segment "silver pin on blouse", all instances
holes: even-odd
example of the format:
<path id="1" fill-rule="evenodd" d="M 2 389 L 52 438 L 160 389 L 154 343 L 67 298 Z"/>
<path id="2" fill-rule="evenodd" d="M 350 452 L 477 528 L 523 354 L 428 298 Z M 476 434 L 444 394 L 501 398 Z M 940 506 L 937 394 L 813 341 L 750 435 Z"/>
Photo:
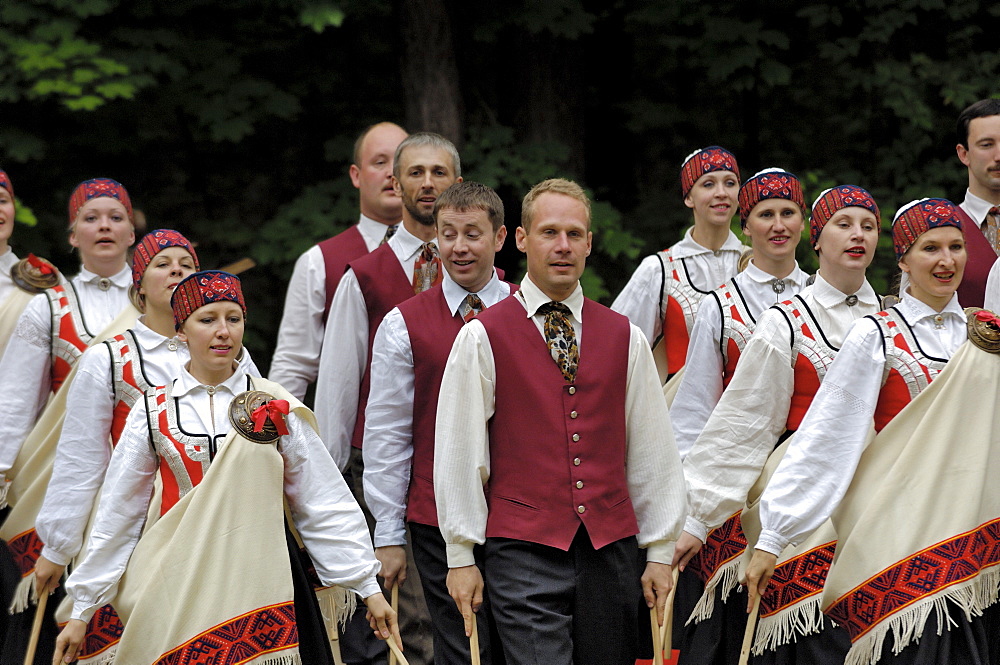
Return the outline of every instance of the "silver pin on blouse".
<path id="1" fill-rule="evenodd" d="M 852 295 L 847 296 L 845 300 L 846 305 L 850 307 L 857 305 L 858 301 L 858 297 L 854 294 L 850 294 Z"/>
<path id="2" fill-rule="evenodd" d="M 169 351 L 174 352 L 176 351 L 178 347 L 177 343 L 174 339 L 170 339 L 167 344 L 167 347 Z"/>
<path id="3" fill-rule="evenodd" d="M 109 290 L 112 284 L 110 279 L 105 277 L 101 277 L 98 282 L 98 286 L 100 290 L 105 291 Z"/>
<path id="4" fill-rule="evenodd" d="M 942 314 L 938 314 L 933 317 L 935 328 L 940 329 L 944 329 L 944 318 Z"/>
<path id="5" fill-rule="evenodd" d="M 771 281 L 771 287 L 775 294 L 780 294 L 784 292 L 786 288 L 786 285 L 784 281 L 779 279 L 776 279 Z"/>

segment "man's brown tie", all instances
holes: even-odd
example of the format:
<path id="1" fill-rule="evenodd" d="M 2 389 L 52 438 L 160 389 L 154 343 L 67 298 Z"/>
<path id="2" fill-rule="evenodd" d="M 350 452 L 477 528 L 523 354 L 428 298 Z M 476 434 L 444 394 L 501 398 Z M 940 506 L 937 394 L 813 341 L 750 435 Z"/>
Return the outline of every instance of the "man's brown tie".
<path id="1" fill-rule="evenodd" d="M 566 381 L 570 383 L 574 382 L 579 362 L 579 350 L 575 332 L 569 317 L 570 311 L 566 305 L 552 301 L 541 306 L 537 311 L 545 315 L 544 326 L 544 334 L 552 357 L 561 371 Z"/>
<path id="2" fill-rule="evenodd" d="M 423 244 L 414 264 L 413 283 L 414 293 L 418 294 L 440 283 L 441 279 L 441 262 L 436 244 L 432 241 Z"/>
<path id="3" fill-rule="evenodd" d="M 1000 207 L 995 206 L 990 208 L 986 216 L 985 222 L 986 226 L 985 233 L 987 239 L 997 254 L 1000 255 Z"/>
<path id="4" fill-rule="evenodd" d="M 460 307 L 460 312 L 463 319 L 466 323 L 468 322 L 484 309 L 483 301 L 475 294 L 470 293 L 466 297 Z"/>

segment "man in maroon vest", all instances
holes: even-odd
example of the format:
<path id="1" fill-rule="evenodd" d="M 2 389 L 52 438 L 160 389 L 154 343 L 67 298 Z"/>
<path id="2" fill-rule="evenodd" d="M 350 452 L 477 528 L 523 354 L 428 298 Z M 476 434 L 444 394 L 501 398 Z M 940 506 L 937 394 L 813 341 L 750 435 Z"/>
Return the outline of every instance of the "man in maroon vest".
<path id="1" fill-rule="evenodd" d="M 369 253 L 391 236 L 401 219 L 401 200 L 392 187 L 393 156 L 398 145 L 408 134 L 398 126 L 388 121 L 366 127 L 355 142 L 352 162 L 349 172 L 353 186 L 359 190 L 360 218 L 357 224 L 307 250 L 296 262 L 288 287 L 277 342 L 270 369 L 270 379 L 280 383 L 299 399 L 304 399 L 309 385 L 316 381 L 326 319 L 334 293 L 348 263 Z"/>
<path id="2" fill-rule="evenodd" d="M 376 522 L 374 542 L 387 586 L 406 580 L 407 522 L 414 556 L 433 625 L 435 664 L 466 665 L 470 662 L 470 644 L 464 633 L 463 618 L 448 594 L 445 581 L 448 570 L 445 545 L 439 530 L 433 491 L 434 427 L 440 383 L 454 338 L 465 323 L 482 310 L 506 298 L 516 288 L 500 280 L 494 268 L 494 255 L 502 247 L 506 234 L 503 203 L 493 190 L 477 182 L 463 182 L 448 188 L 435 205 L 438 241 L 445 273 L 441 284 L 400 304 L 383 319 L 374 341 L 371 366 L 371 387 L 366 413 L 363 451 L 365 497 Z M 488 623 L 484 620 L 478 624 L 481 663 L 493 662 Z"/>
<path id="3" fill-rule="evenodd" d="M 959 159 L 968 169 L 968 187 L 965 198 L 959 207 L 969 218 L 963 222 L 968 259 L 962 283 L 958 291 L 959 302 L 964 307 L 983 307 L 988 274 L 1000 253 L 1000 99 L 989 99 L 976 102 L 964 110 L 958 118 L 956 151 Z"/>
<path id="4" fill-rule="evenodd" d="M 584 297 L 579 282 L 591 249 L 590 203 L 580 186 L 558 178 L 537 184 L 525 197 L 515 243 L 527 256 L 528 273 L 516 295 L 484 311 L 458 333 L 442 380 L 436 424 L 434 479 L 439 525 L 447 547 L 449 591 L 466 620 L 467 635 L 484 590 L 484 578 L 474 563 L 473 546 L 485 543 L 485 585 L 508 663 L 556 665 L 595 663 L 623 665 L 635 661 L 637 597 L 641 592 L 662 625 L 665 598 L 671 587 L 671 557 L 685 517 L 685 486 L 665 402 L 649 345 L 640 330 L 622 316 Z M 645 571 L 639 570 L 637 546 L 647 548 Z"/>
<path id="5" fill-rule="evenodd" d="M 398 230 L 388 242 L 366 256 L 351 262 L 338 287 L 332 303 L 324 338 L 316 389 L 315 410 L 323 439 L 364 511 L 369 515 L 362 488 L 363 462 L 361 451 L 364 428 L 364 414 L 369 392 L 371 350 L 376 331 L 384 316 L 398 304 L 440 282 L 441 276 L 433 211 L 437 199 L 448 187 L 461 180 L 460 158 L 454 144 L 440 135 L 425 132 L 412 135 L 399 144 L 394 157 L 392 183 L 403 204 L 403 220 Z M 421 663 L 418 636 L 430 633 L 429 621 L 421 621 L 427 614 L 419 583 L 401 586 L 400 622 L 407 648 L 407 659 L 412 663 Z"/>

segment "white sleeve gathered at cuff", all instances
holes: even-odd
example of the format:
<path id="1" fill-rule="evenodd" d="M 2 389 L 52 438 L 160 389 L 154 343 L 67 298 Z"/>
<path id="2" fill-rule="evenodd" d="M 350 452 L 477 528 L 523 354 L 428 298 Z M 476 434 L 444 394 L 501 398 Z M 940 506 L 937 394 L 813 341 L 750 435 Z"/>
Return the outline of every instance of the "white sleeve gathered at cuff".
<path id="1" fill-rule="evenodd" d="M 652 255 L 643 259 L 625 286 L 611 305 L 612 310 L 624 315 L 641 330 L 648 343 L 652 345 L 662 331 L 662 314 L 660 307 L 664 270 L 658 255 Z"/>
<path id="2" fill-rule="evenodd" d="M 495 405 L 495 365 L 489 338 L 481 323 L 473 319 L 460 331 L 451 350 L 442 380 L 436 424 L 434 471 L 436 503 L 440 528 L 445 543 L 449 567 L 460 567 L 474 564 L 473 545 L 484 543 L 488 510 L 483 486 L 488 481 L 490 472 L 487 422 L 493 416 Z"/>
<path id="3" fill-rule="evenodd" d="M 297 259 L 287 289 L 283 312 L 269 374 L 269 379 L 280 384 L 300 400 L 304 399 L 309 384 L 316 381 L 325 327 L 323 316 L 326 305 L 326 269 L 321 249 L 314 245 Z"/>
<path id="4" fill-rule="evenodd" d="M 375 576 L 381 567 L 375 556 L 365 519 L 358 504 L 321 440 L 312 427 L 293 412 L 285 419 L 290 433 L 281 438 L 279 450 L 284 460 L 284 491 L 295 526 L 323 584 L 343 586 L 367 597 L 380 591 Z"/>
<path id="5" fill-rule="evenodd" d="M 315 412 L 320 428 L 320 434 L 336 464 L 342 471 L 347 467 L 357 414 L 361 382 L 368 359 L 368 321 L 365 299 L 353 270 L 349 269 L 341 280 L 332 302 L 326 328 L 316 385 Z"/>
<path id="6" fill-rule="evenodd" d="M 104 482 L 96 518 L 90 535 L 88 553 L 73 572 L 66 584 L 67 593 L 74 602 L 71 618 L 88 621 L 100 607 L 112 601 L 117 593 L 118 585 L 141 534 L 151 498 L 157 463 L 149 439 L 145 402 L 141 399 L 129 414 L 124 431 L 112 456 Z"/>
<path id="7" fill-rule="evenodd" d="M 106 345 L 100 344 L 85 352 L 79 361 L 75 377 L 68 389 L 65 417 L 49 482 L 41 509 L 36 520 L 36 531 L 44 544 L 42 555 L 54 563 L 65 565 L 78 554 L 83 545 L 85 530 L 112 456 L 111 437 L 114 393 L 112 383 L 110 356 Z"/>
<path id="8" fill-rule="evenodd" d="M 362 450 L 364 459 L 364 489 L 365 499 L 376 522 L 374 541 L 376 547 L 404 545 L 406 541 L 405 519 L 407 494 L 411 476 L 413 448 L 414 372 L 412 350 L 404 318 L 398 309 L 392 309 L 381 323 L 374 339 L 371 366 L 371 383 L 369 399 L 366 409 L 364 442 Z"/>
<path id="9" fill-rule="evenodd" d="M 757 547 L 778 554 L 786 544 L 799 544 L 830 517 L 843 497 L 853 477 L 862 454 L 869 440 L 886 361 L 879 327 L 871 320 L 861 319 L 854 325 L 831 366 L 812 403 L 762 496 L 760 503 L 762 534 Z"/>
<path id="10" fill-rule="evenodd" d="M 698 310 L 692 330 L 685 363 L 685 370 L 675 398 L 670 409 L 671 420 L 679 454 L 685 459 L 704 427 L 723 392 L 723 380 L 724 364 L 720 346 L 722 331 L 722 316 L 716 296 L 706 296 Z"/>
<path id="11" fill-rule="evenodd" d="M 684 462 L 684 470 L 690 506 L 689 526 L 696 522 L 709 530 L 717 528 L 744 506 L 749 490 L 757 480 L 778 440 L 785 431 L 794 385 L 794 371 L 792 365 L 791 328 L 781 310 L 766 310 L 755 332 L 742 353 L 736 371 Z M 687 527 L 691 535 L 700 535 Z"/>
<path id="12" fill-rule="evenodd" d="M 632 324 L 631 329 L 625 411 L 626 425 L 626 480 L 639 528 L 638 545 L 647 548 L 647 560 L 667 564 L 671 562 L 676 541 L 680 537 L 686 514 L 686 491 L 680 459 L 674 440 L 667 406 L 649 345 L 639 329 Z"/>
<path id="13" fill-rule="evenodd" d="M 697 538 L 704 544 L 707 540 L 707 536 L 710 530 L 705 523 L 690 515 L 688 515 L 685 521 L 684 530 L 687 533 Z"/>

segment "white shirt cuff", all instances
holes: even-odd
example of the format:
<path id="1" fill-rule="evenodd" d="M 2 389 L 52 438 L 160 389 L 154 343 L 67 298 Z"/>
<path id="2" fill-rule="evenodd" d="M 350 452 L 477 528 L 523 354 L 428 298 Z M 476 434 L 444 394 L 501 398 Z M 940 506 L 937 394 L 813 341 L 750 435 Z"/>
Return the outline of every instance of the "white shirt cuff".
<path id="1" fill-rule="evenodd" d="M 376 594 L 381 593 L 381 588 L 374 576 L 369 579 L 356 590 L 356 592 L 362 599 L 366 599 Z"/>
<path id="2" fill-rule="evenodd" d="M 447 543 L 446 548 L 447 560 L 449 568 L 457 568 L 476 564 L 473 550 L 474 546 L 472 543 Z"/>
<path id="3" fill-rule="evenodd" d="M 684 531 L 700 540 L 703 544 L 707 541 L 708 529 L 706 525 L 695 518 L 689 515 L 685 521 Z"/>
<path id="4" fill-rule="evenodd" d="M 54 564 L 64 566 L 68 565 L 72 559 L 72 556 L 67 556 L 55 551 L 47 545 L 43 545 L 41 555 L 50 561 Z"/>
<path id="5" fill-rule="evenodd" d="M 788 545 L 790 541 L 774 531 L 770 530 L 763 530 L 754 548 L 779 556 L 784 549 Z"/>
<path id="6" fill-rule="evenodd" d="M 676 541 L 657 541 L 648 545 L 646 549 L 646 558 L 647 562 L 660 563 L 670 565 L 673 559 Z"/>
<path id="7" fill-rule="evenodd" d="M 373 540 L 375 548 L 390 546 L 402 546 L 406 544 L 406 535 L 405 520 L 401 519 L 394 519 L 392 520 L 380 521 L 376 523 Z"/>

